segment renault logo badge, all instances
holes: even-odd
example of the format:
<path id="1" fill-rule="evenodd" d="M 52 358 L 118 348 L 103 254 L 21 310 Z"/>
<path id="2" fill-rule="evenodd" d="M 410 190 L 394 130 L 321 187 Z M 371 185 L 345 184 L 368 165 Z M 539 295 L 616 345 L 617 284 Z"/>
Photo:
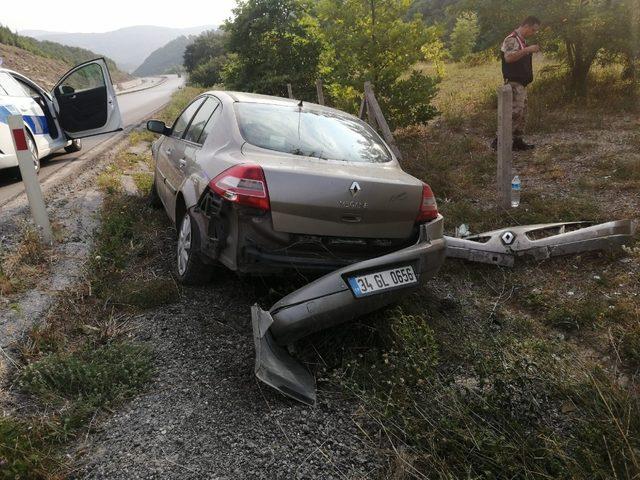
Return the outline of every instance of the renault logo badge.
<path id="1" fill-rule="evenodd" d="M 507 231 L 501 235 L 501 239 L 503 243 L 503 244 L 507 246 L 512 245 L 515 240 L 516 236 L 515 234 L 509 231 Z"/>
<path id="2" fill-rule="evenodd" d="M 354 197 L 361 191 L 361 188 L 358 182 L 354 181 L 351 185 L 349 189 L 353 198 Z"/>

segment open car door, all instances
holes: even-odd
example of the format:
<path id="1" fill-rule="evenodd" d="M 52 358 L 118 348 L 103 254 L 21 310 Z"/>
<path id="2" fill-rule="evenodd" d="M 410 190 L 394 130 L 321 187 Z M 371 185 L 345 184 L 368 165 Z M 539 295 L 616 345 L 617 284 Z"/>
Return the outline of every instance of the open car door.
<path id="1" fill-rule="evenodd" d="M 80 138 L 122 130 L 122 121 L 116 96 L 106 62 L 102 57 L 78 65 L 65 74 L 54 88 L 52 92 L 53 102 L 61 128 L 69 138 Z"/>

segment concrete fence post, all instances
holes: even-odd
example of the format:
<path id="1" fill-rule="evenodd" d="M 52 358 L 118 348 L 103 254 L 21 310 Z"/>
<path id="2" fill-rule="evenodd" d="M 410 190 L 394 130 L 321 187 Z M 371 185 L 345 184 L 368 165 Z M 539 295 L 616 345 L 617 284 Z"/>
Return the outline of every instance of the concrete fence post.
<path id="1" fill-rule="evenodd" d="M 316 80 L 316 86 L 317 92 L 318 104 L 325 106 L 325 101 L 323 91 L 323 83 L 321 79 L 317 79 L 319 80 Z"/>
<path id="2" fill-rule="evenodd" d="M 292 87 L 291 83 L 288 83 L 287 86 L 288 98 L 293 99 L 293 96 Z"/>
<path id="3" fill-rule="evenodd" d="M 10 115 L 8 118 L 8 124 L 14 144 L 20 171 L 25 188 L 31 211 L 34 220 L 40 232 L 42 239 L 48 244 L 53 243 L 53 236 L 42 193 L 34 166 L 33 156 L 28 147 L 27 135 L 24 128 L 23 120 L 21 115 Z"/>
<path id="4" fill-rule="evenodd" d="M 381 108 L 375 96 L 372 83 L 368 81 L 364 83 L 364 89 L 366 106 L 369 117 L 369 123 L 375 128 L 379 128 L 383 137 L 399 161 L 403 159 L 400 151 L 396 144 L 395 139 L 387 122 L 384 116 Z"/>
<path id="5" fill-rule="evenodd" d="M 513 142 L 512 127 L 512 114 L 513 92 L 511 86 L 505 85 L 498 90 L 498 130 L 497 135 L 498 139 L 497 154 L 497 201 L 498 207 L 506 210 L 510 208 L 511 204 L 512 157 L 512 146 Z"/>

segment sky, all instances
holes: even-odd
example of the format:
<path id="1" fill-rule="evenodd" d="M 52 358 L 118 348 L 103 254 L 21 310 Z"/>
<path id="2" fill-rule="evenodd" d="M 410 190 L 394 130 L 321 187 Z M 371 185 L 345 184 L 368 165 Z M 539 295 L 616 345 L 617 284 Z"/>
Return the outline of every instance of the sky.
<path id="1" fill-rule="evenodd" d="M 151 25 L 181 28 L 205 25 L 219 25 L 229 18 L 235 5 L 235 0 L 189 0 L 185 2 L 172 0 L 145 1 L 137 0 L 111 0 L 107 2 L 101 2 L 82 0 L 62 0 L 58 2 L 39 0 L 30 0 L 28 9 L 18 6 L 14 8 L 3 8 L 0 17 L 0 23 L 14 31 L 31 30 L 41 30 L 65 32 L 104 32 L 135 25 Z"/>

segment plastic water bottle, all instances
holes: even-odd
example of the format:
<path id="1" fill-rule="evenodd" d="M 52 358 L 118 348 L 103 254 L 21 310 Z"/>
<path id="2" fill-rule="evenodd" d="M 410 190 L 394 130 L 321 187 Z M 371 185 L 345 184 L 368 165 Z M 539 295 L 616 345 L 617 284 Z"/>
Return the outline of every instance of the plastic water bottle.
<path id="1" fill-rule="evenodd" d="M 521 189 L 521 182 L 520 178 L 517 174 L 512 180 L 511 185 L 511 206 L 514 208 L 518 207 L 520 203 Z"/>

